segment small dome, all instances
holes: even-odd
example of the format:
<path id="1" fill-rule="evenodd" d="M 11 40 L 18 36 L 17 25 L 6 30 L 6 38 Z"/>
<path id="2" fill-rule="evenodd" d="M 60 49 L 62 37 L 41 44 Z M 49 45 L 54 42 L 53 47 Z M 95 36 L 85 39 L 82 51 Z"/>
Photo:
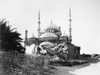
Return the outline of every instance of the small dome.
<path id="1" fill-rule="evenodd" d="M 36 39 L 36 36 L 34 36 L 34 33 L 30 39 Z"/>
<path id="2" fill-rule="evenodd" d="M 60 36 L 64 37 L 68 37 L 67 33 L 66 35 L 65 32 Z"/>
<path id="3" fill-rule="evenodd" d="M 58 36 L 57 35 L 53 33 L 48 32 L 43 34 L 39 37 L 42 38 L 58 38 Z"/>
<path id="4" fill-rule="evenodd" d="M 52 23 L 48 26 L 47 26 L 46 30 L 53 30 L 51 29 L 55 30 L 59 30 L 59 27 L 56 25 Z"/>

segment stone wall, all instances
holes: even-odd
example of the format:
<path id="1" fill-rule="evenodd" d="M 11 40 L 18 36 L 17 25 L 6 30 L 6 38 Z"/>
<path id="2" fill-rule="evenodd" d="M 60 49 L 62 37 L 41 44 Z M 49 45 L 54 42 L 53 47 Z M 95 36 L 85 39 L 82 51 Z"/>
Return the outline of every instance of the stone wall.
<path id="1" fill-rule="evenodd" d="M 80 54 L 80 47 L 73 45 L 68 45 L 68 59 L 79 58 Z"/>

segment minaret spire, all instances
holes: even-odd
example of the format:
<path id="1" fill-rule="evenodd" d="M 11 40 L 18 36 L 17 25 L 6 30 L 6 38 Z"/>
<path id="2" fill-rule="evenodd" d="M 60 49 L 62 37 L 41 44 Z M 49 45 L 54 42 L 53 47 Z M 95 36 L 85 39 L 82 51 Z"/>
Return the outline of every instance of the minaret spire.
<path id="1" fill-rule="evenodd" d="M 72 23 L 71 14 L 71 8 L 69 8 L 69 43 L 73 42 L 72 41 L 72 32 L 71 21 Z"/>
<path id="2" fill-rule="evenodd" d="M 26 50 L 26 46 L 28 41 L 28 30 L 25 30 L 25 36 L 24 47 Z"/>
<path id="3" fill-rule="evenodd" d="M 40 9 L 38 12 L 38 30 L 37 28 L 38 35 L 38 39 L 40 36 L 41 29 L 40 26 L 41 22 L 40 21 Z"/>

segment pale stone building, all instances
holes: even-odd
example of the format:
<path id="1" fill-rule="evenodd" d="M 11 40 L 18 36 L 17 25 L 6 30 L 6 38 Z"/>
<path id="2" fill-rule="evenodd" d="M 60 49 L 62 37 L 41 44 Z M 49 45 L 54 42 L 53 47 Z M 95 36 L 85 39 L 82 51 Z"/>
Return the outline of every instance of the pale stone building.
<path id="1" fill-rule="evenodd" d="M 38 33 L 38 37 L 35 37 L 34 34 L 31 38 L 27 38 L 28 31 L 26 31 L 25 42 L 26 45 L 30 45 L 34 44 L 39 46 L 42 45 L 51 45 L 52 46 L 57 45 L 58 46 L 60 44 L 64 43 L 66 46 L 66 50 L 67 48 L 66 54 L 68 58 L 75 58 L 79 56 L 80 54 L 80 47 L 74 46 L 72 43 L 72 38 L 71 29 L 72 31 L 71 23 L 72 19 L 71 21 L 71 10 L 70 12 L 69 19 L 70 17 L 69 22 L 69 37 L 68 35 L 64 33 L 65 34 L 62 34 L 61 29 L 61 27 L 58 27 L 56 24 L 52 23 L 52 20 L 51 22 L 45 29 L 43 32 L 41 31 L 40 22 L 40 11 L 38 14 L 38 27 L 37 31 Z"/>

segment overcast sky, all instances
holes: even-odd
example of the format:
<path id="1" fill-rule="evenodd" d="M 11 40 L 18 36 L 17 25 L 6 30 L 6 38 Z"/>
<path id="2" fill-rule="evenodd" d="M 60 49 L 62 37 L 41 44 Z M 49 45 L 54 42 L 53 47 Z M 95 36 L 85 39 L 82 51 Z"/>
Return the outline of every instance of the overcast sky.
<path id="1" fill-rule="evenodd" d="M 40 10 L 41 16 L 41 28 L 43 29 L 50 24 L 51 19 L 52 20 L 54 24 L 55 24 L 62 27 L 62 32 L 66 31 L 65 32 L 67 35 L 68 33 L 68 29 L 69 23 L 68 18 L 69 20 L 69 7 L 71 7 L 72 15 L 72 34 L 73 42 L 76 46 L 77 45 L 81 46 L 81 53 L 85 52 L 90 53 L 99 53 L 100 55 L 100 32 L 100 1 L 98 0 L 0 0 L 0 19 L 6 19 L 12 27 L 13 29 L 14 27 L 18 28 L 17 30 L 23 35 L 20 37 L 24 38 L 24 33 L 26 29 L 29 31 L 29 37 L 31 37 L 34 32 L 35 36 L 37 33 L 37 26 L 38 26 L 37 22 L 38 14 L 38 10 Z"/>

